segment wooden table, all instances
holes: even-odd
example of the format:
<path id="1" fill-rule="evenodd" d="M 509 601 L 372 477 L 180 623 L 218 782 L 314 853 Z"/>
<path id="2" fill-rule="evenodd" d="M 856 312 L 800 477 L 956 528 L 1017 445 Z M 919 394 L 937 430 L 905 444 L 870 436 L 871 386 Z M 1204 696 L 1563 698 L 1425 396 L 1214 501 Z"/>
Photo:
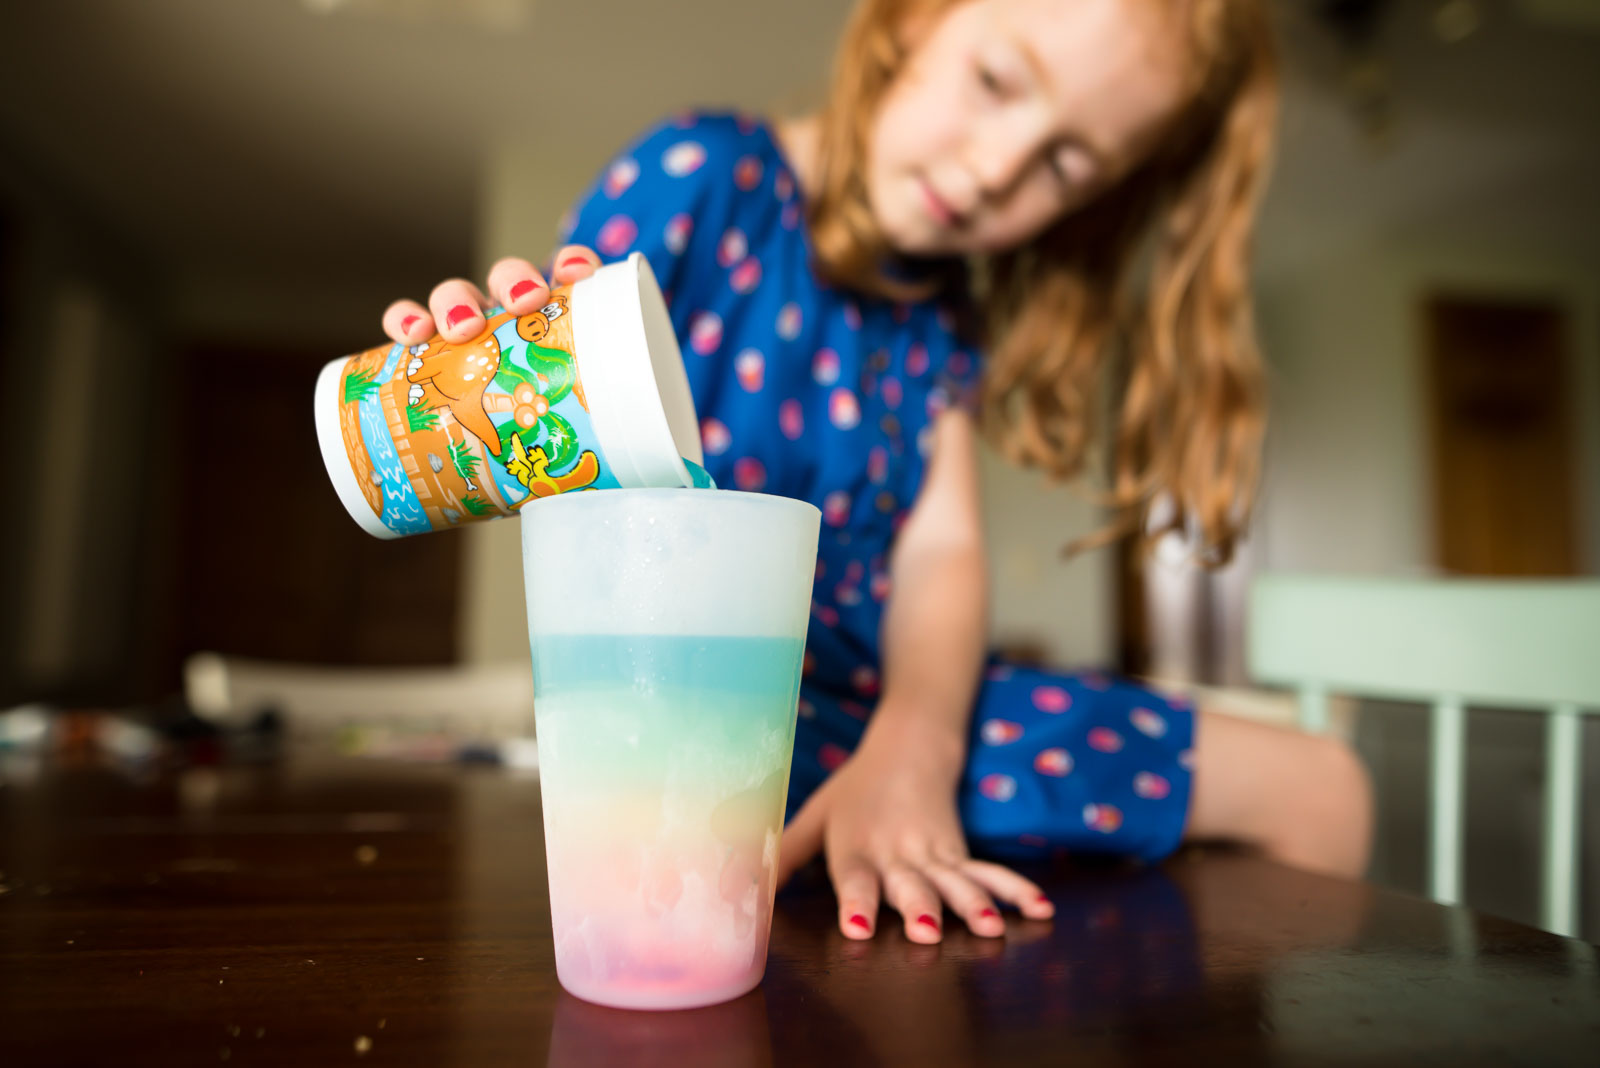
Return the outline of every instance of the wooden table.
<path id="1" fill-rule="evenodd" d="M 753 994 L 713 1009 L 661 1014 L 603 1010 L 561 992 L 554 975 L 536 780 L 490 769 L 420 768 L 353 763 L 192 772 L 141 784 L 99 769 L 14 770 L 0 793 L 0 1065 L 290 1063 L 308 1066 L 370 1061 L 427 1065 L 791 1065 L 1396 1063 L 1600 1063 L 1600 991 L 1592 946 L 1363 885 L 1310 876 L 1237 854 L 1186 855 L 1157 870 L 1097 866 L 1036 871 L 1059 906 L 1052 923 L 1012 922 L 1005 940 L 978 939 L 954 928 L 940 947 L 909 944 L 891 921 L 871 943 L 849 943 L 834 930 L 832 897 L 815 873 L 780 895 L 766 980 Z"/>

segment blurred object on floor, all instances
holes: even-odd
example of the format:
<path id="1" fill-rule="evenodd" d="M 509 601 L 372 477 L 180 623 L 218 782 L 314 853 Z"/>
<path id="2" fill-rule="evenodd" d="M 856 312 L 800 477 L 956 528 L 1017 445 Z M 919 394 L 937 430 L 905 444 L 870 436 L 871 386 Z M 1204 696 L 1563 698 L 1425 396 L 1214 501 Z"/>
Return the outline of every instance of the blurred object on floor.
<path id="1" fill-rule="evenodd" d="M 281 711 L 289 740 L 353 754 L 431 761 L 481 759 L 527 767 L 535 760 L 527 741 L 533 733 L 533 688 L 528 668 L 520 664 L 430 668 L 343 668 L 248 659 L 205 652 L 189 656 L 184 668 L 186 698 L 202 718 L 218 724 L 235 724 L 266 707 Z"/>
<path id="2" fill-rule="evenodd" d="M 275 760 L 281 753 L 282 725 L 278 711 L 267 705 L 230 723 L 211 722 L 197 716 L 179 697 L 150 705 L 119 709 L 67 709 L 36 703 L 0 711 L 0 781 L 30 781 L 47 762 L 58 767 L 108 767 L 138 780 L 167 770 L 198 766 L 262 764 Z"/>

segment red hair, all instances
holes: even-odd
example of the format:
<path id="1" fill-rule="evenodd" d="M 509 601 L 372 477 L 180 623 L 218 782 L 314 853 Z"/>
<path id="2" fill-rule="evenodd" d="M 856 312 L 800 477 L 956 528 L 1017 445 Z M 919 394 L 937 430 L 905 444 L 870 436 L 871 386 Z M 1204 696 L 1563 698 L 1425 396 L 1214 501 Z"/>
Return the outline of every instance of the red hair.
<path id="1" fill-rule="evenodd" d="M 1065 480 L 1081 474 L 1096 433 L 1094 414 L 1102 375 L 1117 360 L 1120 409 L 1112 439 L 1108 526 L 1071 547 L 1084 549 L 1136 532 L 1148 541 L 1169 530 L 1192 531 L 1209 563 L 1225 563 L 1245 528 L 1257 484 L 1266 405 L 1249 285 L 1251 237 L 1276 135 L 1277 55 L 1264 0 L 1158 0 L 1180 13 L 1194 77 L 1189 103 L 1174 120 L 1161 146 L 1122 180 L 1027 244 L 974 265 L 983 285 L 975 295 L 989 344 L 981 408 L 984 433 L 1007 457 Z M 807 217 L 820 269 L 831 281 L 903 298 L 906 286 L 885 277 L 881 268 L 890 252 L 869 208 L 865 179 L 870 122 L 906 56 L 900 34 L 912 21 L 937 17 L 960 0 L 862 0 L 846 26 L 820 125 L 819 180 Z M 1157 529 L 1151 512 L 1163 497 L 1171 504 Z"/>

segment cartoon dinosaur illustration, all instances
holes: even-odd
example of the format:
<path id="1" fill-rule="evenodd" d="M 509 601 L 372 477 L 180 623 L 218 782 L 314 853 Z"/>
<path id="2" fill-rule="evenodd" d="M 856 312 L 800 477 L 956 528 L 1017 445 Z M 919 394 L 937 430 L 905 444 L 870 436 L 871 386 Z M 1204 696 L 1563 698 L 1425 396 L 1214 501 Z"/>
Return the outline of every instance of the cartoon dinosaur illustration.
<path id="1" fill-rule="evenodd" d="M 528 496 L 510 506 L 514 511 L 529 501 L 588 486 L 596 480 L 600 471 L 598 459 L 593 451 L 585 450 L 572 469 L 564 474 L 552 476 L 548 472 L 549 458 L 543 446 L 524 447 L 520 433 L 511 435 L 509 443 L 510 458 L 506 464 L 506 470 L 530 491 Z"/>
<path id="2" fill-rule="evenodd" d="M 524 340 L 537 344 L 543 342 L 550 332 L 552 325 L 568 311 L 566 294 L 553 294 L 553 299 L 536 312 L 529 313 L 518 318 L 515 331 Z"/>
<path id="3" fill-rule="evenodd" d="M 426 410 L 445 408 L 468 431 L 480 439 L 497 458 L 501 451 L 500 437 L 483 404 L 484 391 L 499 370 L 501 355 L 499 344 L 491 330 L 466 342 L 455 344 L 434 340 L 421 352 L 413 356 L 407 365 L 408 403 Z"/>

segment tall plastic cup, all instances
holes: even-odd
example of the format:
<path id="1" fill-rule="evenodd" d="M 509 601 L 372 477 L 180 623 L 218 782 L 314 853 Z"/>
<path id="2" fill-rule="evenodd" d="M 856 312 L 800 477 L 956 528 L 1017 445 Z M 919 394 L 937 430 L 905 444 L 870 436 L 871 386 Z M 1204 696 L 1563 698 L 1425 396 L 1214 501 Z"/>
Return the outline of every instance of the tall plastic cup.
<path id="1" fill-rule="evenodd" d="M 764 970 L 820 521 L 819 510 L 803 502 L 756 493 L 645 489 L 555 497 L 522 515 L 522 535 L 551 906 L 558 980 L 577 997 L 613 1007 L 659 1009 L 704 1006 L 737 997 L 757 985 Z"/>
<path id="2" fill-rule="evenodd" d="M 327 363 L 316 382 L 313 406 L 321 452 L 335 491 L 353 519 L 373 536 L 392 538 L 515 515 L 530 502 L 569 491 L 626 487 L 687 487 L 705 482 L 698 424 L 674 329 L 648 261 L 637 253 L 569 286 L 555 288 L 544 307 L 521 316 L 490 307 L 482 333 L 458 343 L 437 336 L 416 345 L 388 344 Z"/>

